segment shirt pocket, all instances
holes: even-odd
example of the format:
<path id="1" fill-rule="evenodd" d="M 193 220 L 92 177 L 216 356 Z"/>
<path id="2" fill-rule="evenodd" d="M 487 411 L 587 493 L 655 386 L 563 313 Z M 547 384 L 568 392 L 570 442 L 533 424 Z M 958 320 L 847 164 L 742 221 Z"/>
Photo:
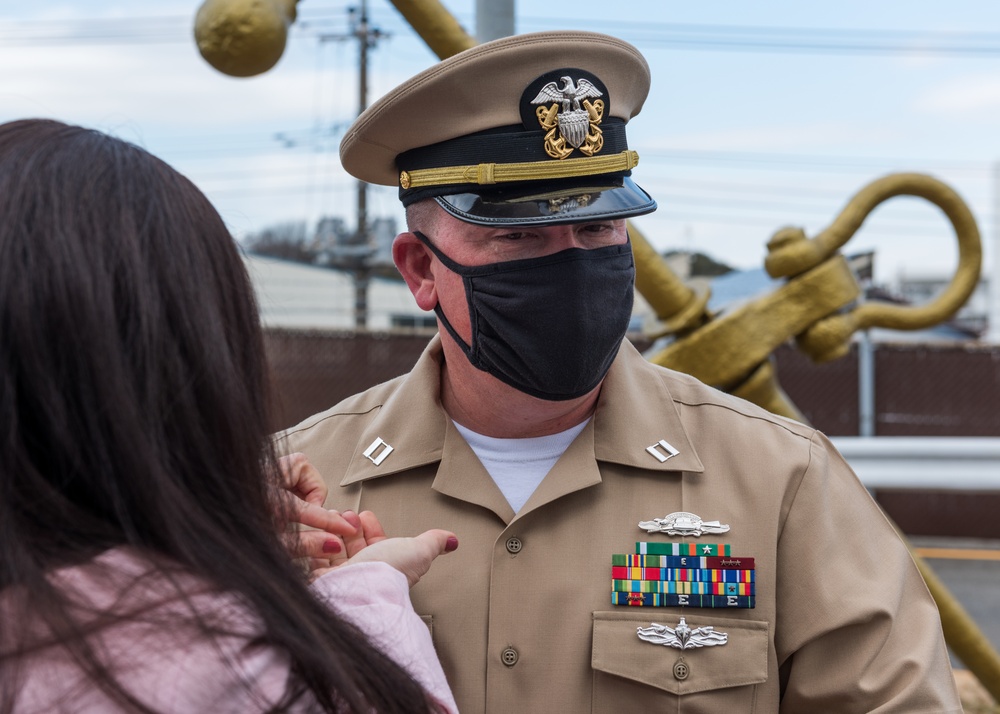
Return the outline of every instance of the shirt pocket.
<path id="1" fill-rule="evenodd" d="M 755 707 L 758 685 L 767 681 L 769 631 L 768 622 L 720 617 L 705 609 L 663 610 L 656 608 L 633 608 L 628 611 L 599 611 L 593 613 L 592 667 L 593 671 L 593 712 L 628 711 L 630 707 L 643 707 L 644 711 L 668 711 L 683 714 L 753 712 Z M 681 649 L 640 640 L 636 628 L 659 624 L 676 628 L 682 616 L 690 629 L 709 626 L 728 636 L 725 644 Z"/>

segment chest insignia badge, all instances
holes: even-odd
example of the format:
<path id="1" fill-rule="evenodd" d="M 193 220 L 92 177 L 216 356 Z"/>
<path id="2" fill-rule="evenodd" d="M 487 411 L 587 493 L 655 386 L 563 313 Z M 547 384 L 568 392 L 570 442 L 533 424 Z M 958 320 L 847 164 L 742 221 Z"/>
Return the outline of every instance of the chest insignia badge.
<path id="1" fill-rule="evenodd" d="M 705 626 L 692 629 L 686 623 L 685 618 L 681 617 L 678 626 L 671 628 L 670 626 L 653 623 L 647 628 L 637 627 L 637 634 L 640 639 L 650 643 L 683 650 L 711 646 L 718 646 L 725 645 L 728 641 L 728 634 L 716 631 L 712 626 Z"/>
<path id="2" fill-rule="evenodd" d="M 695 514 L 687 512 L 674 512 L 662 518 L 655 518 L 649 521 L 642 521 L 638 523 L 638 527 L 649 533 L 664 533 L 671 535 L 699 537 L 704 534 L 719 534 L 728 532 L 731 527 L 727 524 L 721 524 L 718 520 L 712 521 L 704 521 Z"/>

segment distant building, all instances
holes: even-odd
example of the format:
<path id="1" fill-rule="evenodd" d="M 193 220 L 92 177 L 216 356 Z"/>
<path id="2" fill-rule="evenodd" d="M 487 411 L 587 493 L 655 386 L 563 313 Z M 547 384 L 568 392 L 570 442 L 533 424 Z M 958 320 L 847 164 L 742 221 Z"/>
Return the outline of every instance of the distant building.
<path id="1" fill-rule="evenodd" d="M 244 261 L 253 283 L 261 314 L 261 321 L 265 328 L 324 330 L 354 330 L 354 281 L 352 271 L 299 263 L 251 254 L 243 254 Z M 422 311 L 415 303 L 409 289 L 403 281 L 374 276 L 369 280 L 367 329 L 375 331 L 437 328 L 435 313 Z M 641 332 L 644 320 L 654 312 L 637 291 L 629 331 Z M 325 219 L 325 230 L 335 236 L 340 219 Z M 394 224 L 388 220 L 380 229 L 395 236 Z M 385 248 L 391 267 L 391 239 Z"/>
<path id="2" fill-rule="evenodd" d="M 374 253 L 371 260 L 374 265 L 393 266 L 392 251 L 392 244 L 398 232 L 396 220 L 392 218 L 381 217 L 372 221 L 369 227 L 370 238 Z"/>
<path id="3" fill-rule="evenodd" d="M 314 239 L 314 244 L 317 252 L 316 265 L 343 267 L 350 267 L 351 261 L 367 256 L 368 264 L 372 266 L 389 266 L 393 264 L 391 252 L 392 243 L 397 233 L 397 224 L 394 218 L 382 217 L 372 220 L 368 226 L 369 241 L 367 245 L 356 244 L 355 230 L 349 228 L 341 217 L 324 217 L 318 221 Z"/>
<path id="4" fill-rule="evenodd" d="M 352 234 L 347 228 L 343 219 L 338 217 L 323 217 L 317 223 L 314 240 L 314 244 L 318 253 L 317 263 L 323 265 L 329 264 L 334 250 L 339 247 L 346 244 Z"/>
<path id="5" fill-rule="evenodd" d="M 251 277 L 260 309 L 262 325 L 266 328 L 338 330 L 351 330 L 355 328 L 354 307 L 354 279 L 350 272 L 301 264 L 283 260 L 253 255 L 244 255 L 244 262 Z M 370 280 L 367 297 L 368 306 L 367 325 L 373 331 L 437 327 L 433 312 L 424 312 L 417 307 L 406 284 L 401 281 L 375 277 Z"/>
<path id="6" fill-rule="evenodd" d="M 713 278 L 701 277 L 686 278 L 683 282 L 697 290 L 710 289 L 708 309 L 716 315 L 731 313 L 748 303 L 775 291 L 785 283 L 785 279 L 772 279 L 763 268 L 736 270 Z M 869 333 L 875 342 L 922 342 L 935 343 L 977 340 L 986 330 L 987 282 L 982 280 L 971 298 L 954 319 L 924 330 L 905 331 L 874 328 Z M 867 300 L 900 305 L 910 304 L 920 305 L 928 302 L 946 287 L 948 279 L 925 278 L 902 281 L 896 288 L 890 290 L 871 284 L 870 275 L 866 275 L 864 255 L 847 258 L 853 269 L 862 271 L 857 277 Z M 633 317 L 633 326 L 648 325 L 654 316 L 652 309 L 637 295 L 637 302 Z M 683 261 L 679 255 L 673 255 L 668 262 L 672 270 L 683 279 L 686 274 Z M 657 342 L 657 349 L 668 343 L 669 339 Z"/>
<path id="7" fill-rule="evenodd" d="M 898 279 L 893 291 L 909 303 L 916 305 L 926 304 L 938 296 L 947 286 L 951 280 L 950 276 L 945 278 L 937 276 L 906 276 Z M 988 325 L 989 313 L 989 277 L 983 277 L 979 282 L 973 294 L 954 318 L 955 322 L 979 334 L 985 334 Z"/>

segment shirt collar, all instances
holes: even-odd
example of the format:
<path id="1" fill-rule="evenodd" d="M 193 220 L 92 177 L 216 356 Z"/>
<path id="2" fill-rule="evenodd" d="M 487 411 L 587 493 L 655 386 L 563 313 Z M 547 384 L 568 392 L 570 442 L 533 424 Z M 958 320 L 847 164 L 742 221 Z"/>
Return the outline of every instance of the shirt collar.
<path id="1" fill-rule="evenodd" d="M 440 461 L 448 419 L 440 400 L 440 378 L 443 355 L 439 336 L 435 334 L 409 374 L 381 405 L 362 433 L 341 484 L 343 486 L 373 478 L 390 475 Z M 379 465 L 363 453 L 380 439 L 394 450 Z"/>
<path id="2" fill-rule="evenodd" d="M 703 472 L 704 468 L 684 428 L 676 406 L 667 387 L 663 370 L 647 362 L 626 339 L 603 383 L 593 421 L 594 454 L 597 460 L 654 471 L 671 472 L 682 471 Z M 409 375 L 378 409 L 363 432 L 341 483 L 344 486 L 373 478 L 391 475 L 440 461 L 450 421 L 440 402 L 442 351 L 440 334 L 431 340 Z M 393 452 L 378 464 L 364 452 L 380 441 L 379 451 L 391 446 Z M 662 461 L 649 451 L 651 447 L 663 456 L 670 452 L 658 444 L 663 440 L 678 453 Z"/>
<path id="3" fill-rule="evenodd" d="M 596 459 L 648 470 L 670 472 L 674 471 L 703 472 L 704 467 L 683 424 L 675 402 L 668 388 L 666 377 L 672 373 L 647 362 L 628 340 L 624 340 L 617 356 L 603 383 L 594 419 L 594 447 Z M 648 450 L 652 448 L 664 457 L 670 452 L 658 443 L 663 440 L 678 452 L 662 462 Z"/>

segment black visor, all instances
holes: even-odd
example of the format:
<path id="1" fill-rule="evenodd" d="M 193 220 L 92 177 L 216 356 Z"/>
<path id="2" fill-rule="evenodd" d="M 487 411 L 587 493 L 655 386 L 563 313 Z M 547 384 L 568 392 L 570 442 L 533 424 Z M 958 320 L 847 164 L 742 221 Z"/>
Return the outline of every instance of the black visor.
<path id="1" fill-rule="evenodd" d="M 590 177 L 577 180 L 577 186 L 567 187 L 565 181 L 561 182 L 559 190 L 542 192 L 539 185 L 532 189 L 481 191 L 474 193 L 461 193 L 434 197 L 441 207 L 459 220 L 479 225 L 554 225 L 613 219 L 622 219 L 650 213 L 656 209 L 656 202 L 629 178 Z"/>

